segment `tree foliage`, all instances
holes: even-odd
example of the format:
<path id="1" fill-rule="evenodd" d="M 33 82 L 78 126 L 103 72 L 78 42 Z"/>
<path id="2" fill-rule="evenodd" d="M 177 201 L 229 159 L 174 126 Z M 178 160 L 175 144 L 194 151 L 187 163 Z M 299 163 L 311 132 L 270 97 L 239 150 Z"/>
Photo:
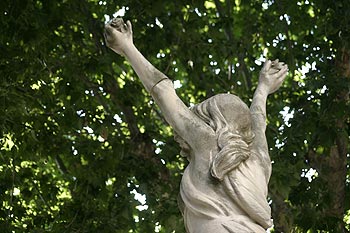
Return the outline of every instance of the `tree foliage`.
<path id="1" fill-rule="evenodd" d="M 217 93 L 230 92 L 238 95 L 249 104 L 264 57 L 279 58 L 289 65 L 290 73 L 281 90 L 269 98 L 267 135 L 273 167 L 269 190 L 276 232 L 345 232 L 350 230 L 349 141 L 350 108 L 349 103 L 350 77 L 350 2 L 346 0 L 333 1 L 323 0 L 259 0 L 251 1 L 229 0 L 188 1 L 184 0 L 173 1 L 147 0 L 143 1 L 5 0 L 0 3 L 0 182 L 0 230 L 7 232 L 184 232 L 181 216 L 177 207 L 177 196 L 182 172 L 187 163 L 179 154 L 179 148 L 172 138 L 171 129 L 165 123 L 158 108 L 142 87 L 131 67 L 124 59 L 106 48 L 103 38 L 103 24 L 117 12 L 133 22 L 135 44 L 150 61 L 175 82 L 179 96 L 188 104 L 197 103 Z"/>

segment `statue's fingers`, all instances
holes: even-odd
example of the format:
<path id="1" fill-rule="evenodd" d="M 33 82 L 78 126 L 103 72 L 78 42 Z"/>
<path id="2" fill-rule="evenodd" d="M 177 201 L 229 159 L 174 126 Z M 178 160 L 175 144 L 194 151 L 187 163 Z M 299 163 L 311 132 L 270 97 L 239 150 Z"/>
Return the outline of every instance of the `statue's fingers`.
<path id="1" fill-rule="evenodd" d="M 277 60 L 272 61 L 272 65 L 275 65 L 279 63 L 279 59 L 275 59 Z"/>
<path id="2" fill-rule="evenodd" d="M 273 75 L 277 73 L 281 70 L 281 68 L 275 67 L 271 67 L 268 72 L 270 75 Z"/>
<path id="3" fill-rule="evenodd" d="M 123 19 L 121 18 L 116 17 L 111 20 L 111 25 L 118 28 L 119 27 L 121 27 L 124 23 Z"/>
<path id="4" fill-rule="evenodd" d="M 116 30 L 123 33 L 127 32 L 127 27 L 122 18 L 115 17 L 117 18 L 114 18 L 109 22 L 110 26 L 114 28 Z"/>
<path id="5" fill-rule="evenodd" d="M 281 68 L 282 69 L 275 74 L 276 78 L 279 78 L 280 79 L 281 77 L 282 81 L 286 76 L 288 72 L 288 67 L 289 66 L 285 65 Z"/>
<path id="6" fill-rule="evenodd" d="M 108 43 L 110 40 L 111 34 L 110 30 L 105 27 L 103 34 L 106 42 Z"/>
<path id="7" fill-rule="evenodd" d="M 108 36 L 112 36 L 112 34 L 118 34 L 118 35 L 122 32 L 116 28 L 114 28 L 116 27 L 110 24 L 106 24 L 105 27 L 105 31 L 107 35 Z"/>
<path id="8" fill-rule="evenodd" d="M 113 30 L 112 26 L 108 23 L 105 25 L 104 33 L 107 35 L 110 35 L 111 34 L 111 30 Z"/>
<path id="9" fill-rule="evenodd" d="M 273 78 L 274 78 L 278 79 L 282 77 L 282 75 L 284 75 L 288 72 L 288 68 L 289 67 L 285 66 L 283 67 L 277 72 L 273 74 L 270 73 L 272 77 Z"/>
<path id="10" fill-rule="evenodd" d="M 112 18 L 108 23 L 110 26 L 115 27 L 117 26 L 117 23 L 116 18 Z"/>
<path id="11" fill-rule="evenodd" d="M 278 69 L 280 69 L 286 64 L 283 62 L 278 62 L 276 66 L 277 66 Z"/>
<path id="12" fill-rule="evenodd" d="M 266 60 L 262 69 L 263 72 L 267 72 L 271 67 L 272 63 L 270 60 Z"/>
<path id="13" fill-rule="evenodd" d="M 272 65 L 272 68 L 279 70 L 282 69 L 285 64 L 284 62 L 276 62 L 278 63 L 274 62 Z"/>
<path id="14" fill-rule="evenodd" d="M 132 29 L 132 25 L 129 19 L 127 22 L 127 26 L 128 32 L 132 34 L 133 33 Z"/>
<path id="15" fill-rule="evenodd" d="M 272 67 L 268 70 L 268 74 L 271 75 L 273 75 L 279 72 L 281 70 L 274 67 Z"/>

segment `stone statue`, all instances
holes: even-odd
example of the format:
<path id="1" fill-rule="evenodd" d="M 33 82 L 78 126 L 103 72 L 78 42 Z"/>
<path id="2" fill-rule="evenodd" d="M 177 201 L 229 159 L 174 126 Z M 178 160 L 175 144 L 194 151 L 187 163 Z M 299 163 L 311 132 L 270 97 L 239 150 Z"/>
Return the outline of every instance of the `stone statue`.
<path id="1" fill-rule="evenodd" d="M 266 126 L 266 104 L 267 96 L 278 89 L 281 85 L 288 72 L 288 66 L 277 60 L 273 61 L 267 60 L 260 73 L 258 85 L 250 108 L 237 96 L 230 94 L 218 94 L 189 109 L 176 94 L 171 81 L 144 58 L 134 45 L 132 35 L 132 26 L 129 20 L 125 24 L 122 19 L 116 18 L 105 25 L 105 37 L 107 46 L 117 53 L 126 57 L 141 80 L 144 86 L 161 109 L 167 122 L 171 125 L 175 132 L 175 139 L 180 145 L 182 149 L 181 154 L 187 156 L 189 163 L 184 172 L 181 183 L 179 203 L 184 219 L 186 231 L 190 233 L 200 233 L 263 232 L 272 225 L 270 208 L 267 201 L 267 187 L 271 172 L 271 166 L 265 134 Z"/>

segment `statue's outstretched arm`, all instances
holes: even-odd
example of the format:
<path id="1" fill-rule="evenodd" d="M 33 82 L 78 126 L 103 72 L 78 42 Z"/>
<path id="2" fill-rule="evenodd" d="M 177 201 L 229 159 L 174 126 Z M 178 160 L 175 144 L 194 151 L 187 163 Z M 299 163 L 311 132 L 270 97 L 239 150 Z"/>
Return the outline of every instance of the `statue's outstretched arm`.
<path id="1" fill-rule="evenodd" d="M 206 130 L 212 130 L 199 120 L 197 116 L 188 109 L 187 107 L 176 94 L 171 81 L 161 72 L 152 65 L 138 50 L 133 43 L 132 33 L 132 26 L 129 20 L 126 25 L 121 18 L 116 18 L 105 25 L 105 37 L 107 44 L 107 46 L 120 55 L 125 56 L 130 63 L 146 89 L 150 93 L 157 104 L 161 109 L 164 116 L 167 121 L 174 129 L 178 134 L 190 144 L 196 137 L 191 132 L 201 133 L 201 129 Z M 190 130 L 195 128 L 197 130 Z"/>
<path id="2" fill-rule="evenodd" d="M 143 84 L 147 91 L 151 92 L 152 88 L 163 79 L 167 79 L 167 77 L 153 66 L 139 51 L 135 46 L 133 42 L 133 34 L 131 22 L 129 21 L 125 24 L 121 18 L 116 18 L 111 21 L 105 25 L 105 37 L 107 44 L 107 46 L 115 52 L 125 57 L 130 63 Z"/>
<path id="3" fill-rule="evenodd" d="M 254 94 L 253 100 L 250 109 L 252 117 L 252 128 L 255 135 L 254 144 L 255 149 L 265 152 L 264 154 L 268 155 L 268 150 L 267 146 L 265 133 L 266 127 L 266 104 L 267 96 L 272 93 L 279 89 L 283 82 L 287 74 L 288 70 L 288 66 L 282 62 L 280 62 L 277 60 L 273 61 L 267 60 L 264 65 L 260 73 L 258 86 Z"/>

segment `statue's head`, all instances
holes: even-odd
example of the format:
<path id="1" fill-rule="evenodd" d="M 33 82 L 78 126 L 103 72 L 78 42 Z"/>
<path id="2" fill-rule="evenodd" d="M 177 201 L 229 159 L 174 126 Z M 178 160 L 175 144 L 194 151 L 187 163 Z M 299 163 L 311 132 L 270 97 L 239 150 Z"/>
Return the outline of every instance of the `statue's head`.
<path id="1" fill-rule="evenodd" d="M 251 128 L 251 116 L 250 111 L 247 105 L 238 97 L 232 94 L 218 94 L 192 107 L 191 110 L 205 122 L 212 127 L 215 132 L 217 132 L 225 128 L 231 132 L 240 135 L 249 144 L 253 136 Z"/>
<path id="2" fill-rule="evenodd" d="M 251 115 L 248 106 L 237 96 L 230 94 L 218 94 L 190 108 L 195 114 L 215 131 L 218 143 L 218 153 L 212 158 L 210 171 L 213 177 L 222 180 L 226 174 L 236 167 L 250 156 L 250 143 L 253 141 L 254 135 L 252 131 Z M 190 150 L 189 145 L 176 135 L 175 139 L 179 142 L 182 149 L 182 154 L 186 156 L 190 159 L 188 153 Z"/>

